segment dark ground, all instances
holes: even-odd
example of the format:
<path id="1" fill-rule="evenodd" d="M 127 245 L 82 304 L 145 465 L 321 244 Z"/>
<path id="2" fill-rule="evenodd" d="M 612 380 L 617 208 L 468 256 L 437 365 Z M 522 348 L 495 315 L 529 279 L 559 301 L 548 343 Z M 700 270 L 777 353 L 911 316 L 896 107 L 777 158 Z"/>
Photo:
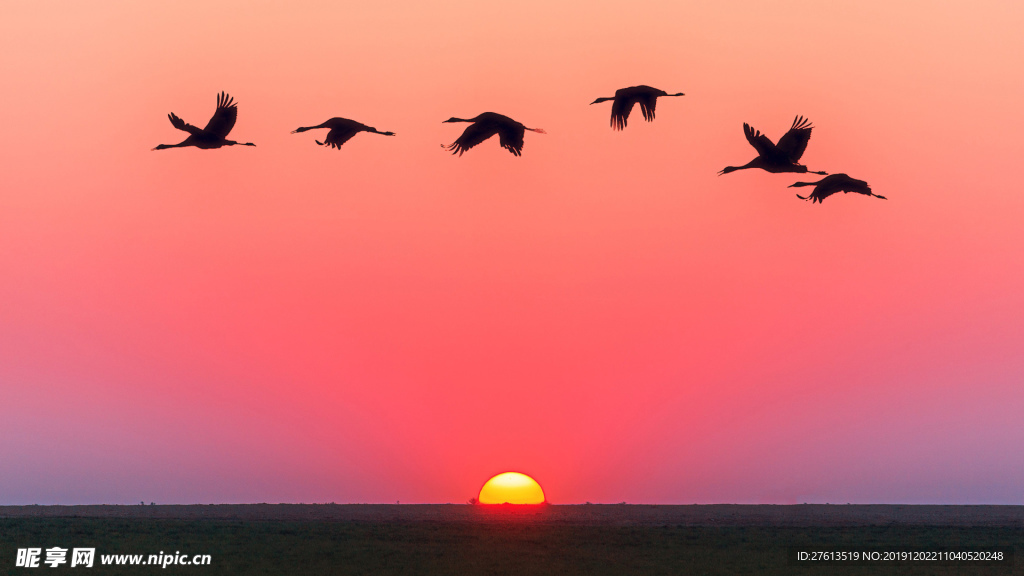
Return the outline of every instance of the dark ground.
<path id="1" fill-rule="evenodd" d="M 0 574 L 62 573 L 71 570 L 94 574 L 183 573 L 196 574 L 844 574 L 1024 574 L 1019 558 L 997 565 L 969 561 L 951 564 L 878 562 L 865 565 L 796 563 L 793 548 L 812 550 L 976 550 L 997 548 L 1014 553 L 1024 550 L 1024 506 L 941 506 L 831 505 L 765 506 L 724 505 L 694 506 L 600 505 L 522 507 L 450 505 L 257 505 L 131 506 L 0 506 Z M 96 547 L 95 567 L 15 568 L 17 548 Z M 175 553 L 212 555 L 211 566 L 101 566 L 101 555 Z"/>

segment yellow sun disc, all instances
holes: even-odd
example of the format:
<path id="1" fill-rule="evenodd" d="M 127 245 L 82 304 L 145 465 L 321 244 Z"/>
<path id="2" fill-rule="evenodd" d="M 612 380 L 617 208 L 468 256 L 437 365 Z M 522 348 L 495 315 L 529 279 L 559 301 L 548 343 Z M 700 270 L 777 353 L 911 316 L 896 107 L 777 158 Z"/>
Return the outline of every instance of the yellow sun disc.
<path id="1" fill-rule="evenodd" d="M 541 504 L 545 502 L 545 496 L 539 484 L 532 478 L 524 474 L 513 472 L 506 472 L 495 476 L 488 480 L 481 489 L 477 501 L 482 504 Z"/>

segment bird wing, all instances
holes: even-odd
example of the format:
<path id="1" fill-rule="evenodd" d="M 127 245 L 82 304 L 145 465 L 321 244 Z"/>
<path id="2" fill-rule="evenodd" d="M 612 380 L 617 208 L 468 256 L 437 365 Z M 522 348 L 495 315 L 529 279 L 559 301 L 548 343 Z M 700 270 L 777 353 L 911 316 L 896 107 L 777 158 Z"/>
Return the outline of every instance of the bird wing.
<path id="1" fill-rule="evenodd" d="M 218 97 L 218 106 L 214 114 L 204 129 L 204 131 L 211 135 L 221 139 L 226 138 L 232 129 L 236 121 L 237 115 L 237 103 L 234 103 L 233 98 L 223 92 Z"/>
<path id="2" fill-rule="evenodd" d="M 852 192 L 871 196 L 874 195 L 869 185 L 866 181 L 856 179 L 846 176 L 844 181 L 841 187 L 844 192 Z"/>
<path id="3" fill-rule="evenodd" d="M 776 146 L 769 138 L 745 123 L 743 126 L 746 138 L 750 144 L 758 152 L 759 156 L 767 158 L 775 154 Z"/>
<path id="4" fill-rule="evenodd" d="M 185 123 L 181 118 L 176 116 L 174 113 L 169 113 L 168 117 L 175 128 L 185 131 L 193 135 L 201 134 L 203 131 L 199 128 L 190 124 Z"/>
<path id="5" fill-rule="evenodd" d="M 446 148 L 454 154 L 462 155 L 466 151 L 479 144 L 491 137 L 500 130 L 498 125 L 493 122 L 484 120 L 475 122 L 468 126 L 457 140 Z"/>
<path id="6" fill-rule="evenodd" d="M 808 144 L 811 135 L 812 127 L 809 120 L 799 115 L 794 121 L 789 131 L 781 137 L 776 147 L 777 152 L 783 155 L 790 161 L 794 163 L 798 162 L 804 153 Z"/>
<path id="7" fill-rule="evenodd" d="M 841 191 L 840 188 L 834 187 L 824 187 L 819 185 L 815 187 L 811 194 L 806 199 L 812 200 L 812 203 L 822 203 L 824 199 L 832 195 Z"/>
<path id="8" fill-rule="evenodd" d="M 638 99 L 645 120 L 649 122 L 654 120 L 655 116 L 655 109 L 658 95 L 654 94 L 647 94 Z"/>
<path id="9" fill-rule="evenodd" d="M 525 128 L 520 125 L 506 125 L 499 130 L 500 144 L 502 147 L 508 150 L 516 156 L 521 156 L 524 143 Z"/>
<path id="10" fill-rule="evenodd" d="M 844 174 L 834 174 L 819 182 L 811 194 L 808 198 L 813 202 L 823 202 L 824 199 L 839 192 L 847 193 L 852 192 L 869 196 L 881 197 L 874 194 L 866 181 L 854 179 Z"/>
<path id="11" fill-rule="evenodd" d="M 356 135 L 360 131 L 350 127 L 338 127 L 330 130 L 322 145 L 327 145 L 339 149 L 346 142 Z"/>
<path id="12" fill-rule="evenodd" d="M 627 124 L 628 118 L 637 99 L 627 96 L 622 96 L 616 95 L 612 105 L 611 116 L 611 127 L 616 130 L 621 130 L 625 128 Z"/>

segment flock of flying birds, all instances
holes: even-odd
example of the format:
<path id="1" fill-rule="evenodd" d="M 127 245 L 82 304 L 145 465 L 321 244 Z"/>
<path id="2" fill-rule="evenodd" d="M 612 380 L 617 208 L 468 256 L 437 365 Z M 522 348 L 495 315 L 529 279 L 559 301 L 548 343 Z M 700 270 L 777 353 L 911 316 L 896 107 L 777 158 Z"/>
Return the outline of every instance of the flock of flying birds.
<path id="1" fill-rule="evenodd" d="M 808 173 L 808 167 L 798 163 L 808 144 L 812 129 L 809 120 L 798 115 L 788 131 L 775 143 L 759 131 L 745 123 L 743 127 L 746 138 L 759 155 L 743 166 L 729 166 L 720 171 L 721 175 L 739 170 L 756 168 L 772 173 Z M 443 123 L 465 122 L 470 124 L 452 144 L 442 147 L 460 156 L 465 152 L 497 134 L 501 146 L 517 157 L 522 155 L 525 131 L 547 133 L 542 129 L 532 128 L 501 114 L 486 112 L 469 119 L 453 117 Z M 236 145 L 256 146 L 252 143 L 240 143 L 226 138 L 234 126 L 237 116 L 237 105 L 232 98 L 223 92 L 218 96 L 216 112 L 203 129 L 186 123 L 172 112 L 168 116 L 174 128 L 190 133 L 185 140 L 177 144 L 160 144 L 152 150 L 193 146 L 203 149 L 210 149 Z M 657 98 L 683 96 L 683 93 L 671 94 L 657 88 L 641 85 L 616 90 L 614 97 L 597 98 L 591 105 L 612 100 L 611 127 L 615 130 L 624 130 L 633 107 L 639 103 L 645 121 L 654 121 Z M 817 182 L 796 182 L 789 187 L 815 186 L 813 192 L 806 197 L 797 194 L 798 198 L 819 203 L 832 194 L 853 192 L 882 199 L 886 198 L 872 192 L 867 182 L 852 178 L 845 174 L 830 174 L 821 171 L 812 173 L 827 176 Z M 338 149 L 360 131 L 394 137 L 394 132 L 383 132 L 353 120 L 337 117 L 316 126 L 300 127 L 291 133 L 298 133 L 318 129 L 329 129 L 323 142 L 316 140 L 317 144 Z"/>

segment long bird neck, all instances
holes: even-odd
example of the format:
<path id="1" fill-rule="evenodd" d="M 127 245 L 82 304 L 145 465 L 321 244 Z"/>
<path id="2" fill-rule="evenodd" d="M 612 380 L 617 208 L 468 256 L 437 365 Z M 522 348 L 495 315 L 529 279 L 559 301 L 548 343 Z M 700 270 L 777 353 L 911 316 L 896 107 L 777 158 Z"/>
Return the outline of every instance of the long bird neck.
<path id="1" fill-rule="evenodd" d="M 799 187 L 814 186 L 818 183 L 816 182 L 797 182 L 793 184 L 789 187 Z"/>
<path id="2" fill-rule="evenodd" d="M 180 147 L 184 147 L 192 145 L 192 144 L 188 142 L 188 139 L 180 143 L 176 144 L 159 144 L 151 150 L 161 150 L 171 148 Z"/>
<path id="3" fill-rule="evenodd" d="M 734 167 L 736 166 L 728 166 L 722 170 L 722 173 L 725 174 L 736 171 L 746 169 L 755 168 L 759 166 L 760 158 L 755 158 L 746 164 L 742 166 Z"/>
<path id="4" fill-rule="evenodd" d="M 317 126 L 303 127 L 297 128 L 293 133 L 299 133 L 315 129 L 326 128 L 330 127 L 329 125 L 330 121 L 327 121 Z"/>
<path id="5" fill-rule="evenodd" d="M 592 104 L 615 100 L 614 99 L 614 97 L 600 97 L 595 100 Z"/>

